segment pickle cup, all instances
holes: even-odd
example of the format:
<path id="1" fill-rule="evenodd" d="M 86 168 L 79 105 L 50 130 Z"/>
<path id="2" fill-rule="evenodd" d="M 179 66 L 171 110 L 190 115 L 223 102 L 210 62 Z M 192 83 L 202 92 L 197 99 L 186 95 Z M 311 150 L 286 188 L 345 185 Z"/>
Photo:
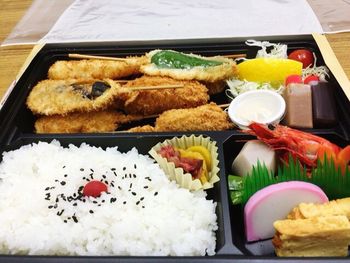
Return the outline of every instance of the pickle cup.
<path id="1" fill-rule="evenodd" d="M 175 181 L 180 187 L 188 189 L 192 191 L 196 191 L 202 189 L 208 189 L 213 187 L 214 183 L 218 182 L 220 179 L 218 175 L 220 170 L 218 166 L 218 149 L 216 145 L 216 142 L 212 141 L 208 137 L 191 135 L 191 136 L 174 137 L 173 139 L 165 140 L 165 141 L 154 146 L 149 152 L 149 153 L 156 161 L 163 170 L 169 179 Z M 181 168 L 176 168 L 174 162 L 168 162 L 166 158 L 157 153 L 162 147 L 167 145 L 171 145 L 177 148 L 186 149 L 193 146 L 202 146 L 208 149 L 210 153 L 211 157 L 211 163 L 212 163 L 210 171 L 208 171 L 208 182 L 203 183 L 198 179 L 193 179 L 191 174 L 186 172 Z"/>

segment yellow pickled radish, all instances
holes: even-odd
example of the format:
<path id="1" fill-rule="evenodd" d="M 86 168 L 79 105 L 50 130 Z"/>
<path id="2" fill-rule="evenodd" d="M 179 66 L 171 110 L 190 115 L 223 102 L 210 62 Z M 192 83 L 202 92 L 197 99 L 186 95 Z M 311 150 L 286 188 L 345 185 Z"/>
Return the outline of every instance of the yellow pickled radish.
<path id="1" fill-rule="evenodd" d="M 187 149 L 187 150 L 200 153 L 203 157 L 206 163 L 206 166 L 210 172 L 211 170 L 211 155 L 208 149 L 203 146 L 192 146 L 188 148 Z"/>
<path id="2" fill-rule="evenodd" d="M 207 177 L 209 177 L 208 174 L 208 170 L 206 166 L 206 162 L 204 160 L 203 163 L 202 168 L 199 178 L 202 184 L 203 184 L 207 183 L 209 178 Z"/>
<path id="3" fill-rule="evenodd" d="M 244 61 L 237 66 L 239 79 L 248 81 L 261 83 L 268 82 L 274 87 L 278 88 L 281 84 L 283 85 L 287 76 L 295 74 L 300 76 L 302 73 L 302 68 L 303 64 L 300 62 L 288 59 L 268 58 L 257 58 Z"/>

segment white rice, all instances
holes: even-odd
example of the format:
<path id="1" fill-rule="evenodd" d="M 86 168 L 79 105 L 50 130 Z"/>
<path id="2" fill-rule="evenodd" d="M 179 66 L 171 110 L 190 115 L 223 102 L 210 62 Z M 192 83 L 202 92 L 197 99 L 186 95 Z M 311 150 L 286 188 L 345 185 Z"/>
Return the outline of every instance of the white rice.
<path id="1" fill-rule="evenodd" d="M 125 255 L 144 256 L 148 255 L 201 256 L 215 254 L 215 231 L 217 227 L 215 208 L 216 204 L 211 200 L 205 200 L 206 193 L 201 191 L 194 193 L 178 187 L 174 182 L 170 182 L 159 167 L 148 156 L 140 155 L 135 148 L 127 153 L 121 153 L 115 148 L 102 149 L 83 144 L 79 147 L 71 145 L 67 148 L 62 148 L 56 140 L 49 144 L 44 142 L 24 146 L 17 150 L 5 153 L 0 168 L 0 253 L 11 254 L 52 255 Z M 97 198 L 86 198 L 86 202 L 75 200 L 68 202 L 67 197 L 77 193 L 79 187 L 86 184 L 91 172 L 95 180 L 103 179 L 109 181 L 108 192 Z M 116 202 L 111 202 L 111 198 L 116 198 Z M 62 215 L 56 215 L 64 209 Z M 115 169 L 116 177 L 111 168 Z M 74 222 L 73 215 L 78 222 Z M 66 202 L 61 195 L 65 196 Z"/>

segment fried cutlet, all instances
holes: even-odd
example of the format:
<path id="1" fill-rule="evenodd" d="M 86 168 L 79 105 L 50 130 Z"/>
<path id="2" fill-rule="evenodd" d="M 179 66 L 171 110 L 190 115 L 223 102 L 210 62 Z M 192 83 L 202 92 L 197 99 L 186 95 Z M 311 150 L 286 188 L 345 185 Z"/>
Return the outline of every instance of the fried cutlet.
<path id="1" fill-rule="evenodd" d="M 82 133 L 105 132 L 112 132 L 116 130 L 120 124 L 123 124 L 143 118 L 143 116 L 129 115 L 113 110 L 106 110 L 104 111 L 95 111 L 83 113 L 71 113 L 64 116 L 62 115 L 43 116 L 38 118 L 35 123 L 35 127 L 36 133 Z"/>
<path id="2" fill-rule="evenodd" d="M 57 80 L 76 79 L 103 79 L 107 78 L 112 79 L 118 79 L 132 75 L 139 74 L 141 65 L 147 62 L 147 58 L 144 56 L 140 57 L 130 57 L 123 61 L 95 60 L 97 59 L 85 60 L 56 61 L 49 69 L 48 74 L 48 78 Z"/>
<path id="3" fill-rule="evenodd" d="M 26 102 L 28 107 L 34 114 L 45 115 L 52 115 L 57 114 L 64 115 L 73 112 L 83 111 L 86 112 L 106 109 L 115 103 L 115 99 L 120 92 L 120 85 L 108 79 L 101 81 L 89 82 L 74 80 L 44 80 L 40 82 L 33 88 L 28 97 Z"/>
<path id="4" fill-rule="evenodd" d="M 179 84 L 184 86 L 181 88 L 171 89 L 167 89 L 134 91 L 121 94 L 118 98 L 124 101 L 123 111 L 132 114 L 141 114 L 146 115 L 159 114 L 169 109 L 188 108 L 196 107 L 207 103 L 209 98 L 207 92 L 207 88 L 203 85 L 196 81 L 186 81 L 176 80 L 166 77 L 159 77 L 143 76 L 141 77 L 129 82 L 122 86 L 124 88 L 148 86 L 169 85 L 175 85 Z"/>
<path id="5" fill-rule="evenodd" d="M 175 109 L 163 112 L 156 120 L 154 128 L 150 125 L 134 127 L 134 128 L 128 130 L 128 132 L 158 132 L 181 131 L 218 131 L 232 129 L 233 125 L 228 118 L 227 113 L 214 103 L 203 105 L 195 108 L 185 109 Z"/>
<path id="6" fill-rule="evenodd" d="M 159 116 L 156 120 L 155 127 L 157 131 L 218 131 L 227 130 L 233 128 L 232 122 L 230 121 L 226 112 L 214 103 L 210 103 L 205 105 L 190 109 L 184 109 L 170 110 L 165 112 Z"/>

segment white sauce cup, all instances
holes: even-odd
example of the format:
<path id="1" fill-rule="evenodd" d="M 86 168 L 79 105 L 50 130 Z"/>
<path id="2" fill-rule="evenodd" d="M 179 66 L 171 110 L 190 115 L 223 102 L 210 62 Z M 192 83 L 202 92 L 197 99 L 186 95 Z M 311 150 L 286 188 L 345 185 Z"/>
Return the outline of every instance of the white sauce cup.
<path id="1" fill-rule="evenodd" d="M 255 122 L 265 124 L 278 124 L 284 116 L 286 108 L 286 104 L 284 99 L 281 95 L 276 92 L 268 90 L 254 90 L 245 92 L 239 95 L 233 99 L 229 106 L 228 111 L 229 116 L 233 123 L 235 123 L 239 128 L 243 129 L 247 129 L 250 123 Z"/>

